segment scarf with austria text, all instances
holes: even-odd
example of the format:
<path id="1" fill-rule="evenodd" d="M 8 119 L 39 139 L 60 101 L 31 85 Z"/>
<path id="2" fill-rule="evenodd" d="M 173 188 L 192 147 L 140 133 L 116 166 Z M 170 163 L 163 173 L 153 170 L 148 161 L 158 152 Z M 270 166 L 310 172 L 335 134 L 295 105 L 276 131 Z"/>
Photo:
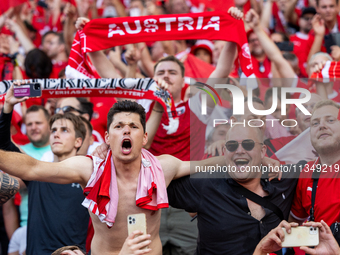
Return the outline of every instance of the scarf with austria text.
<path id="1" fill-rule="evenodd" d="M 83 76 L 91 78 L 99 78 L 98 74 L 95 70 L 85 53 L 107 49 L 116 46 L 134 43 L 167 40 L 201 39 L 216 40 L 221 40 L 235 42 L 238 46 L 238 54 L 242 71 L 246 77 L 254 76 L 252 63 L 243 21 L 234 19 L 231 15 L 225 12 L 218 11 L 216 12 L 207 12 L 191 14 L 167 15 L 160 15 L 118 18 L 96 19 L 87 23 L 82 31 L 78 31 L 73 43 L 66 74 L 67 78 L 83 78 Z"/>
<path id="2" fill-rule="evenodd" d="M 143 42 L 167 40 L 202 39 L 231 41 L 236 43 L 238 47 L 238 54 L 243 75 L 247 77 L 254 77 L 252 63 L 243 21 L 232 18 L 231 15 L 225 12 L 205 12 L 205 13 L 170 15 L 161 15 L 117 18 L 97 19 L 91 21 L 87 23 L 82 31 L 78 31 L 73 42 L 66 73 L 66 78 L 100 78 L 86 53 L 107 49 L 115 46 Z M 176 133 L 179 123 L 176 110 L 171 94 L 163 105 L 164 109 L 168 112 L 169 125 L 165 127 L 168 134 Z M 115 97 L 130 98 L 124 93 L 115 93 Z M 140 98 L 152 99 L 143 94 Z M 138 96 L 132 98 L 138 99 Z"/>

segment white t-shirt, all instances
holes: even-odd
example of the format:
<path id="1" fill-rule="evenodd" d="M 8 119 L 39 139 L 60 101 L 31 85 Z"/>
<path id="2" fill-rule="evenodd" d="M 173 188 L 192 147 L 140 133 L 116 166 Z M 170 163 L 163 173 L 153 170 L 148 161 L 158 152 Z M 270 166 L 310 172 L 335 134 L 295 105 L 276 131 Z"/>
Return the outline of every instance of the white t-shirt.
<path id="1" fill-rule="evenodd" d="M 23 255 L 26 249 L 27 230 L 27 226 L 22 226 L 24 227 L 19 227 L 13 234 L 8 247 L 8 252 L 9 254 L 18 251 L 20 255 Z"/>

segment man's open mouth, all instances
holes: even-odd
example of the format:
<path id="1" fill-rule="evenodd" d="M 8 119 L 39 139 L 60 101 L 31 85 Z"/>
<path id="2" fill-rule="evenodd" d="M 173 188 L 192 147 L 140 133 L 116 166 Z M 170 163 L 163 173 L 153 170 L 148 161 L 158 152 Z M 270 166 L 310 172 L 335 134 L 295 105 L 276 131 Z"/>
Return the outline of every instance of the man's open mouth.
<path id="1" fill-rule="evenodd" d="M 236 166 L 240 168 L 240 167 L 248 165 L 249 161 L 248 159 L 238 158 L 240 159 L 235 159 L 234 162 Z"/>
<path id="2" fill-rule="evenodd" d="M 124 140 L 123 138 L 122 145 L 122 150 L 123 154 L 129 154 L 131 152 L 132 148 L 132 144 L 130 139 L 126 138 Z"/>

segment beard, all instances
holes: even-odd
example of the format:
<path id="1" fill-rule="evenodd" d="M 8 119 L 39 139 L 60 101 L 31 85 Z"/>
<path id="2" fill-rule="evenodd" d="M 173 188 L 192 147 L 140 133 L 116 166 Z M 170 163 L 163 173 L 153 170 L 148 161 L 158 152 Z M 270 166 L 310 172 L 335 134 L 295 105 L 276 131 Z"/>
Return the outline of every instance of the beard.
<path id="1" fill-rule="evenodd" d="M 328 155 L 333 154 L 336 152 L 337 154 L 340 150 L 340 142 L 339 140 L 335 140 L 335 142 L 329 145 L 318 146 L 318 145 L 313 142 L 312 143 L 313 146 L 317 152 L 320 156 L 324 155 Z"/>
<path id="2" fill-rule="evenodd" d="M 302 28 L 303 33 L 308 34 L 309 33 L 311 29 L 309 28 Z"/>
<path id="3" fill-rule="evenodd" d="M 260 49 L 256 49 L 251 51 L 251 55 L 255 57 L 259 57 L 263 56 L 264 52 L 262 48 Z"/>
<path id="4" fill-rule="evenodd" d="M 42 134 L 41 138 L 36 140 L 35 140 L 29 136 L 28 137 L 31 143 L 36 147 L 41 147 L 45 145 L 47 142 L 48 144 L 49 138 L 50 135 L 48 134 Z"/>

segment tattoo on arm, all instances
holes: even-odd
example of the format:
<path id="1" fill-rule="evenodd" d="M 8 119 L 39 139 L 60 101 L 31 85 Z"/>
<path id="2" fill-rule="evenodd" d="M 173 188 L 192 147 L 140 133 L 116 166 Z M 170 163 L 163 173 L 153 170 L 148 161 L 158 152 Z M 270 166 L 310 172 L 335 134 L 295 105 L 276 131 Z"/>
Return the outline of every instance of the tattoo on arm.
<path id="1" fill-rule="evenodd" d="M 1 205 L 8 201 L 19 189 L 19 181 L 5 173 L 0 173 L 0 205 Z"/>

